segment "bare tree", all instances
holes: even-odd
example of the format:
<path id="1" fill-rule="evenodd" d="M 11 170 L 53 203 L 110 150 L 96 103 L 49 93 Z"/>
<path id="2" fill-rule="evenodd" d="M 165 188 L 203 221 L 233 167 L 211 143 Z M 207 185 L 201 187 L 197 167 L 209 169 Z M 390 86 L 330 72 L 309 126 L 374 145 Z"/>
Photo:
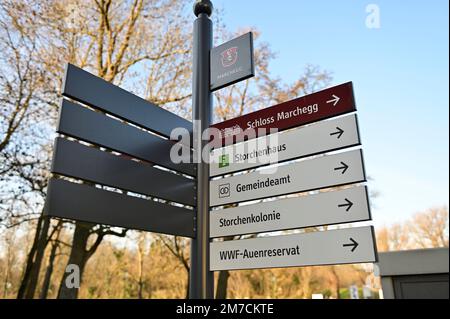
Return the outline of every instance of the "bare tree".
<path id="1" fill-rule="evenodd" d="M 137 275 L 130 274 L 133 280 L 137 285 L 137 299 L 144 299 L 144 295 L 145 289 L 148 284 L 146 273 L 147 273 L 146 268 L 146 257 L 149 253 L 151 244 L 152 237 L 149 233 L 143 232 L 138 232 L 136 237 L 132 237 L 137 243 L 136 247 L 137 263 Z"/>
<path id="2" fill-rule="evenodd" d="M 403 250 L 411 248 L 410 237 L 406 229 L 405 225 L 399 223 L 395 223 L 389 227 L 382 227 L 377 230 L 377 246 L 380 251 L 392 251 Z"/>
<path id="3" fill-rule="evenodd" d="M 51 234 L 49 240 L 51 243 L 50 253 L 48 259 L 48 263 L 46 269 L 45 274 L 40 293 L 39 298 L 42 299 L 47 299 L 48 293 L 50 287 L 51 277 L 53 273 L 54 266 L 57 255 L 57 251 L 61 245 L 61 241 L 59 239 L 64 222 L 61 220 L 59 220 L 55 227 L 54 231 Z"/>
<path id="4" fill-rule="evenodd" d="M 189 280 L 190 262 L 188 250 L 189 246 L 189 239 L 183 238 L 176 236 L 172 236 L 158 235 L 157 237 L 170 252 L 174 256 L 178 259 L 185 271 L 187 278 L 188 278 L 186 286 L 185 298 L 188 299 L 189 297 L 189 287 L 190 283 Z"/>
<path id="5" fill-rule="evenodd" d="M 95 225 L 90 223 L 76 222 L 75 227 L 74 235 L 73 237 L 71 251 L 67 265 L 77 265 L 79 268 L 80 281 L 82 280 L 82 276 L 87 262 L 97 250 L 104 237 L 110 235 L 121 237 L 125 237 L 127 230 L 122 230 L 121 232 L 117 232 L 109 227 Z M 65 272 L 61 280 L 60 286 L 58 294 L 58 298 L 63 299 L 75 299 L 78 295 L 78 288 L 72 288 L 67 286 L 66 283 L 67 277 L 71 274 Z M 96 235 L 95 239 L 93 243 L 89 246 L 89 239 L 92 235 Z"/>
<path id="6" fill-rule="evenodd" d="M 437 207 L 435 208 L 431 208 L 425 212 L 417 213 L 406 226 L 415 246 L 419 248 L 428 248 L 449 247 L 449 222 L 448 207 Z"/>
<path id="7" fill-rule="evenodd" d="M 449 243 L 448 226 L 449 228 L 448 211 L 448 207 L 439 207 L 437 208 L 431 208 L 423 212 L 415 214 L 411 219 L 401 223 L 397 223 L 387 227 L 382 227 L 377 230 L 377 246 L 380 251 L 394 251 L 410 249 L 429 248 L 448 247 Z"/>
<path id="8" fill-rule="evenodd" d="M 0 113 L 0 154 L 3 154 L 13 139 L 14 135 L 21 129 L 23 124 L 39 111 L 34 100 L 34 96 L 41 93 L 44 89 L 44 84 L 45 78 L 42 73 L 35 65 L 38 53 L 37 40 L 36 34 L 26 34 L 17 21 L 17 17 L 14 12 L 14 5 L 9 1 L 7 1 L 0 6 L 0 49 L 2 53 L 0 57 L 0 102 L 1 106 Z M 4 172 L 6 163 L 2 161 L 0 170 Z"/>
<path id="9" fill-rule="evenodd" d="M 15 233 L 11 231 L 5 235 L 5 239 L 4 240 L 6 244 L 5 259 L 6 262 L 4 266 L 3 285 L 3 299 L 7 298 L 10 286 L 11 271 L 13 265 L 16 261 L 16 257 L 13 251 L 14 247 L 13 244 L 16 239 Z"/>

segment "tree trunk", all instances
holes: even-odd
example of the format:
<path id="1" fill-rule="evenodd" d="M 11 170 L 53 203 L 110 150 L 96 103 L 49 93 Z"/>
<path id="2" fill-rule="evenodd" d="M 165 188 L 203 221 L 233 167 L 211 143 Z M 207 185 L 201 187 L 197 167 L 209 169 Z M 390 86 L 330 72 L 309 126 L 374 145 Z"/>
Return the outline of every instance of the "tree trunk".
<path id="1" fill-rule="evenodd" d="M 50 225 L 50 218 L 46 217 L 42 217 L 43 219 L 43 223 L 41 232 L 40 232 L 36 247 L 35 257 L 31 268 L 29 274 L 28 282 L 25 290 L 24 299 L 33 299 L 34 297 L 38 281 L 42 262 L 48 241 L 48 232 Z"/>
<path id="2" fill-rule="evenodd" d="M 7 295 L 8 286 L 9 276 L 9 269 L 10 265 L 8 263 L 5 268 L 4 280 L 4 284 L 3 299 L 6 299 Z"/>
<path id="3" fill-rule="evenodd" d="M 190 275 L 188 270 L 187 281 L 186 290 L 185 299 L 189 300 L 187 299 L 189 299 L 189 295 L 190 279 Z"/>
<path id="4" fill-rule="evenodd" d="M 220 271 L 219 273 L 216 292 L 216 299 L 225 299 L 227 298 L 227 294 L 228 280 L 230 275 L 228 271 L 224 270 L 226 271 Z M 240 238 L 240 236 L 236 236 L 236 237 L 232 236 L 224 237 L 224 241 L 227 241 L 236 240 Z"/>
<path id="5" fill-rule="evenodd" d="M 334 266 L 331 267 L 333 275 L 335 279 L 335 287 L 336 299 L 340 299 L 340 280 L 338 275 L 337 270 Z"/>
<path id="6" fill-rule="evenodd" d="M 25 291 L 28 285 L 31 270 L 33 266 L 33 262 L 36 251 L 38 240 L 39 240 L 42 226 L 44 217 L 41 215 L 38 220 L 36 227 L 36 230 L 34 238 L 33 243 L 27 256 L 26 266 L 24 272 L 22 276 L 22 280 L 18 291 L 17 298 L 18 299 L 23 299 L 24 297 Z"/>
<path id="7" fill-rule="evenodd" d="M 339 280 L 336 285 L 336 299 L 340 299 L 340 295 Z"/>
<path id="8" fill-rule="evenodd" d="M 138 299 L 143 299 L 143 294 L 144 282 L 143 273 L 144 259 L 143 252 L 141 249 L 141 247 L 138 247 Z"/>
<path id="9" fill-rule="evenodd" d="M 7 252 L 5 269 L 4 278 L 4 287 L 3 295 L 3 299 L 6 299 L 8 294 L 8 289 L 9 289 L 8 285 L 10 277 L 11 261 L 11 244 L 8 244 Z"/>
<path id="10" fill-rule="evenodd" d="M 227 288 L 229 276 L 230 276 L 229 271 L 225 270 L 219 272 L 217 287 L 216 294 L 216 299 L 226 299 L 227 297 Z"/>
<path id="11" fill-rule="evenodd" d="M 83 272 L 86 264 L 88 260 L 88 252 L 86 248 L 91 228 L 95 225 L 88 223 L 76 222 L 75 226 L 76 225 L 74 233 L 73 238 L 70 256 L 65 269 L 70 265 L 77 265 L 79 268 L 79 280 L 81 284 Z M 60 299 L 76 299 L 78 296 L 79 288 L 71 288 L 67 287 L 66 283 L 66 279 L 70 274 L 65 271 L 61 280 L 57 298 Z"/>
<path id="12" fill-rule="evenodd" d="M 56 240 L 52 245 L 52 247 L 46 271 L 40 295 L 40 299 L 47 299 L 47 297 L 50 285 L 52 272 L 53 272 L 55 257 L 56 259 L 56 252 L 58 247 L 58 243 Z"/>

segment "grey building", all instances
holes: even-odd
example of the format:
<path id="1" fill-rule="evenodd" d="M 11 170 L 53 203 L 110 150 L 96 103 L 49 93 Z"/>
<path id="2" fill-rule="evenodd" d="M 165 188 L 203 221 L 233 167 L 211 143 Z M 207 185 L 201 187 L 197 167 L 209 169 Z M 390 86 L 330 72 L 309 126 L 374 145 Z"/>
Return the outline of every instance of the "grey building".
<path id="1" fill-rule="evenodd" d="M 380 276 L 383 291 L 384 299 L 449 299 L 449 248 L 438 248 L 436 249 L 429 249 L 402 251 L 379 253 L 379 261 L 375 266 L 374 272 L 376 276 Z"/>

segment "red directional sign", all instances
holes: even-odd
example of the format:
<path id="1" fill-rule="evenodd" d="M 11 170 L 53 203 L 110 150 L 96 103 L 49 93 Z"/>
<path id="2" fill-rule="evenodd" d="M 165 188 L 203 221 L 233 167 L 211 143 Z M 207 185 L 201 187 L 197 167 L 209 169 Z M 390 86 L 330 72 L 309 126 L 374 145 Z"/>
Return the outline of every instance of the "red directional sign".
<path id="1" fill-rule="evenodd" d="M 227 145 L 242 141 L 248 138 L 248 129 L 255 129 L 257 133 L 256 137 L 263 134 L 256 129 L 264 129 L 268 131 L 265 134 L 269 133 L 268 129 L 275 128 L 280 131 L 325 119 L 339 115 L 356 111 L 352 81 L 344 84 L 330 88 L 286 102 L 232 119 L 212 126 L 213 127 L 221 130 L 222 141 L 213 144 L 218 147 Z"/>

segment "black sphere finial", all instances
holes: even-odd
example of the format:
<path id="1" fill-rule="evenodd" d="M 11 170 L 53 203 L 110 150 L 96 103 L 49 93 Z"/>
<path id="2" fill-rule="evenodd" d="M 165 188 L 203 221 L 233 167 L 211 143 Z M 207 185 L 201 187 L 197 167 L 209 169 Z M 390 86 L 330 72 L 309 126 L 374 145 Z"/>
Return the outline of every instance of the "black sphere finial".
<path id="1" fill-rule="evenodd" d="M 213 9 L 213 5 L 211 1 L 209 0 L 196 0 L 195 4 L 194 5 L 194 13 L 197 17 L 201 14 L 206 14 L 209 16 L 207 17 L 211 16 Z"/>

